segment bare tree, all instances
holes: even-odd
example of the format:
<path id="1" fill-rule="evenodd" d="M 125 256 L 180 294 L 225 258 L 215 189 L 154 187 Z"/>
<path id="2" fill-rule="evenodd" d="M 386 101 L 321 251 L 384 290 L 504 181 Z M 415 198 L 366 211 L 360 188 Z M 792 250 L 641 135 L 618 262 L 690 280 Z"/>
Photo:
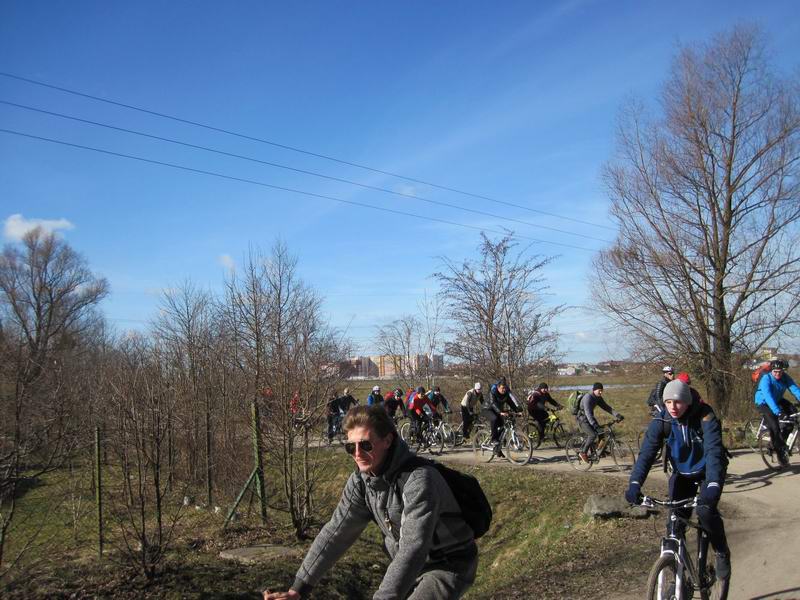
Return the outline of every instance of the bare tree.
<path id="1" fill-rule="evenodd" d="M 68 380 L 73 382 L 89 337 L 94 333 L 98 320 L 95 307 L 108 293 L 107 281 L 92 274 L 85 260 L 60 238 L 37 227 L 25 235 L 20 246 L 7 244 L 0 258 L 0 400 L 0 576 L 3 576 L 4 549 L 16 509 L 16 501 L 21 485 L 60 465 L 74 449 L 76 442 L 76 428 L 83 418 L 77 386 L 64 386 Z"/>
<path id="2" fill-rule="evenodd" d="M 783 81 L 773 74 L 765 59 L 762 36 L 753 28 L 739 27 L 701 47 L 685 47 L 678 53 L 662 91 L 660 119 L 648 119 L 640 108 L 632 107 L 624 114 L 618 134 L 620 157 L 606 167 L 605 178 L 612 202 L 611 213 L 620 230 L 615 244 L 595 258 L 594 296 L 600 306 L 654 357 L 681 359 L 706 380 L 711 400 L 724 411 L 733 389 L 737 353 L 749 355 L 800 320 L 800 245 L 798 241 L 800 166 L 800 119 L 798 81 Z"/>
<path id="3" fill-rule="evenodd" d="M 260 403 L 264 406 L 267 434 L 268 459 L 277 465 L 282 476 L 282 491 L 298 537 L 304 536 L 313 516 L 313 497 L 317 482 L 322 475 L 323 455 L 311 449 L 317 428 L 321 426 L 325 405 L 339 379 L 337 364 L 346 356 L 346 349 L 322 320 L 320 297 L 296 275 L 297 260 L 280 241 L 266 259 L 256 252 L 250 252 L 241 277 L 232 277 L 228 284 L 229 321 L 236 327 L 236 336 L 241 345 L 241 364 Z"/>
<path id="4" fill-rule="evenodd" d="M 538 362 L 553 357 L 556 351 L 557 336 L 549 327 L 553 318 L 562 310 L 564 306 L 546 307 L 541 294 L 545 288 L 541 271 L 550 262 L 551 258 L 530 257 L 523 251 L 512 254 L 515 245 L 510 234 L 495 242 L 482 233 L 479 261 L 465 260 L 460 264 L 443 257 L 444 271 L 433 274 L 439 280 L 445 313 L 451 323 L 448 354 L 466 362 L 473 374 L 489 380 L 502 374 L 508 377 L 510 383 L 524 384 Z"/>
<path id="5" fill-rule="evenodd" d="M 110 489 L 108 494 L 112 510 L 111 514 L 117 524 L 120 537 L 118 544 L 123 556 L 150 580 L 156 576 L 171 542 L 182 508 L 178 499 L 183 497 L 184 490 L 170 494 L 169 483 L 165 473 L 168 463 L 168 439 L 175 401 L 174 382 L 170 380 L 169 363 L 161 348 L 142 336 L 132 335 L 118 348 L 108 380 L 109 386 L 109 407 L 115 416 L 113 433 L 109 445 L 120 466 L 122 485 Z"/>

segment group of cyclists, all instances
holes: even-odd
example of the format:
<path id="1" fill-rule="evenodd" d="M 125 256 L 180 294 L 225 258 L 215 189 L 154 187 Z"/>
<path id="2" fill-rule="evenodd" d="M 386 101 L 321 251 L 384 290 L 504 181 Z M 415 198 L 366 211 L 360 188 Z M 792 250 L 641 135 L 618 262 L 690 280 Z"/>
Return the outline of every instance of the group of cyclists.
<path id="1" fill-rule="evenodd" d="M 670 366 L 665 366 L 647 401 L 652 417 L 630 477 L 625 499 L 634 505 L 642 502 L 642 486 L 662 447 L 672 468 L 668 486 L 670 501 L 696 498 L 697 517 L 715 552 L 715 573 L 720 585 L 721 598 L 726 598 L 731 574 L 730 551 L 718 505 L 725 483 L 729 455 L 723 444 L 721 424 L 714 411 L 691 385 L 689 373 L 678 373 Z M 783 397 L 789 390 L 800 403 L 800 389 L 786 371 L 788 364 L 782 360 L 773 360 L 758 381 L 754 401 L 769 433 L 772 448 L 782 466 L 787 466 L 786 438 L 800 408 Z M 509 411 L 520 412 L 525 408 L 512 392 L 506 378 L 500 377 L 486 393 L 481 383 L 477 382 L 465 392 L 461 401 L 462 435 L 466 441 L 471 435 L 479 417 L 490 426 L 494 455 L 503 457 L 500 438 Z M 423 385 L 407 391 L 398 388 L 383 396 L 377 384 L 367 398 L 367 405 L 382 405 L 395 422 L 402 416 L 411 419 L 412 434 L 416 435 L 426 421 L 435 422 L 450 411 L 450 405 L 438 386 L 427 392 Z M 597 381 L 589 392 L 578 396 L 573 413 L 585 439 L 579 455 L 581 460 L 588 460 L 587 453 L 602 431 L 593 412 L 598 407 L 622 421 L 622 416 L 603 399 L 603 384 Z M 532 423 L 543 437 L 549 408 L 559 410 L 565 408 L 550 395 L 548 383 L 540 383 L 527 395 L 527 411 Z M 336 423 L 357 401 L 345 388 L 343 395 L 329 400 L 329 437 Z M 672 534 L 685 527 L 684 521 L 693 509 L 678 509 L 681 519 L 668 519 L 668 529 Z"/>

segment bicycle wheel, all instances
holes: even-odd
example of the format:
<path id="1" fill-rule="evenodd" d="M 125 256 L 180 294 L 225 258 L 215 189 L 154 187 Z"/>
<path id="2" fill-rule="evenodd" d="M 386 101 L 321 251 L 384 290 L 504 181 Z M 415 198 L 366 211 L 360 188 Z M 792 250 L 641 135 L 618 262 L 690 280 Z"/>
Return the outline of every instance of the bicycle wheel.
<path id="1" fill-rule="evenodd" d="M 626 442 L 615 439 L 611 440 L 609 451 L 619 471 L 631 471 L 635 463 L 635 455 L 631 445 Z"/>
<path id="2" fill-rule="evenodd" d="M 759 451 L 758 440 L 758 436 L 761 425 L 761 418 L 752 418 L 746 422 L 743 428 L 743 441 L 752 451 Z"/>
<path id="3" fill-rule="evenodd" d="M 475 455 L 480 457 L 485 460 L 490 461 L 493 456 L 493 448 L 491 442 L 491 433 L 487 430 L 482 428 L 473 432 L 473 451 Z"/>
<path id="4" fill-rule="evenodd" d="M 554 444 L 558 449 L 563 448 L 568 436 L 565 428 L 561 423 L 557 423 L 552 429 L 552 436 Z"/>
<path id="5" fill-rule="evenodd" d="M 531 459 L 533 450 L 530 439 L 527 434 L 519 431 L 513 431 L 504 433 L 502 445 L 507 458 L 513 463 L 519 465 L 524 465 L 529 463 Z"/>
<path id="6" fill-rule="evenodd" d="M 585 440 L 583 435 L 573 435 L 567 442 L 565 446 L 565 450 L 568 461 L 573 468 L 579 471 L 586 471 L 590 469 L 593 463 L 589 462 L 585 462 L 580 459 L 579 454 Z"/>
<path id="7" fill-rule="evenodd" d="M 530 421 L 529 419 L 527 427 L 527 435 L 529 438 L 532 449 L 538 449 L 542 443 L 542 439 L 540 435 L 537 427 L 535 421 Z"/>
<path id="8" fill-rule="evenodd" d="M 410 440 L 411 425 L 410 421 L 406 421 L 400 426 L 399 431 L 400 438 L 407 442 Z"/>
<path id="9" fill-rule="evenodd" d="M 445 444 L 445 437 L 441 428 L 437 428 L 428 434 L 428 446 L 429 452 L 433 455 L 441 455 L 443 452 Z"/>
<path id="10" fill-rule="evenodd" d="M 677 561 L 674 555 L 670 554 L 666 554 L 659 557 L 654 564 L 648 576 L 647 591 L 647 600 L 672 600 L 678 596 Z"/>
<path id="11" fill-rule="evenodd" d="M 781 466 L 779 461 L 777 452 L 774 451 L 772 447 L 770 435 L 768 431 L 763 431 L 758 438 L 758 444 L 759 452 L 764 463 L 767 467 L 773 470 L 779 470 Z"/>
<path id="12" fill-rule="evenodd" d="M 453 428 L 447 423 L 443 423 L 439 430 L 443 436 L 445 445 L 450 449 L 454 449 L 457 444 L 457 437 Z"/>

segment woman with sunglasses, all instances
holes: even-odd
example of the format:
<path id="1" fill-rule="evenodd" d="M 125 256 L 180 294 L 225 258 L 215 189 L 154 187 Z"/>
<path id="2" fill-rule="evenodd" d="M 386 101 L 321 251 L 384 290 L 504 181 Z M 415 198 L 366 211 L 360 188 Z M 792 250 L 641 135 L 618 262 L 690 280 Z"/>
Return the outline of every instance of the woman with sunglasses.
<path id="1" fill-rule="evenodd" d="M 345 448 L 355 461 L 356 469 L 347 481 L 340 501 L 331 518 L 315 539 L 302 564 L 290 589 L 285 592 L 264 592 L 264 600 L 305 599 L 324 575 L 352 544 L 372 520 L 377 524 L 383 535 L 385 548 L 392 560 L 373 598 L 383 600 L 405 598 L 416 600 L 443 600 L 460 598 L 474 581 L 478 559 L 472 530 L 459 513 L 459 506 L 448 485 L 435 468 L 426 466 L 404 472 L 402 466 L 414 456 L 403 440 L 399 438 L 392 420 L 381 406 L 359 406 L 349 412 L 343 425 L 347 438 Z M 398 478 L 402 484 L 402 495 L 396 489 Z"/>

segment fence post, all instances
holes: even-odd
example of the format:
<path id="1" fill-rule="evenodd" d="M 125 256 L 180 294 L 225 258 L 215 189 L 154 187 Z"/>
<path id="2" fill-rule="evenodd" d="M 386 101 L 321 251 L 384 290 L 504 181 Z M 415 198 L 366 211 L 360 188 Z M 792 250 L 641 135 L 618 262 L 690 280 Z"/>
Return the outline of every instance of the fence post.
<path id="1" fill-rule="evenodd" d="M 259 412 L 257 403 L 254 399 L 251 404 L 254 457 L 257 491 L 260 502 L 260 511 L 262 523 L 266 525 L 266 499 L 261 439 L 260 420 Z"/>
<path id="2" fill-rule="evenodd" d="M 95 488 L 96 502 L 97 529 L 98 539 L 98 557 L 102 559 L 104 542 L 103 519 L 102 492 L 102 455 L 100 426 L 95 426 L 95 476 L 96 484 Z"/>

